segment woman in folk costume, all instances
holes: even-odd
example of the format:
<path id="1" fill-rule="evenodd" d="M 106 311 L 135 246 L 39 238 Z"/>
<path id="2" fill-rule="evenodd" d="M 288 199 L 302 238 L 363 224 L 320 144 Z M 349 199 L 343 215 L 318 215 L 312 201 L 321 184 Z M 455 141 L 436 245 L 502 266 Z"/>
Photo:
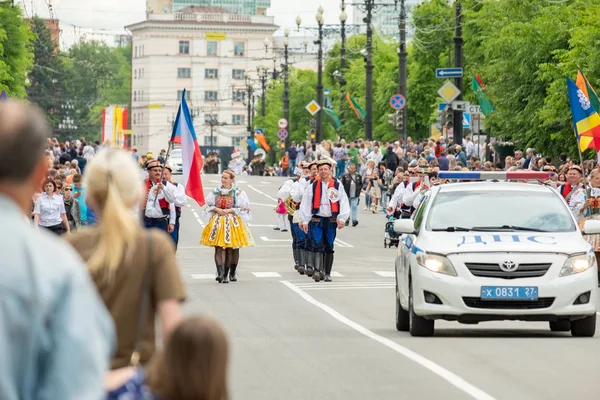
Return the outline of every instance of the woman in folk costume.
<path id="1" fill-rule="evenodd" d="M 581 228 L 586 220 L 600 220 L 600 169 L 594 169 L 589 176 L 589 186 L 580 188 L 572 195 L 569 202 L 569 206 L 578 222 Z M 585 237 L 592 246 L 594 250 L 598 264 L 599 271 L 598 274 L 600 279 L 600 235 L 589 235 Z"/>
<path id="2" fill-rule="evenodd" d="M 254 245 L 250 231 L 244 220 L 249 221 L 251 217 L 249 206 L 249 200 L 245 192 L 234 185 L 235 175 L 232 170 L 224 170 L 221 179 L 221 186 L 207 195 L 206 202 L 206 213 L 212 215 L 202 234 L 200 244 L 215 248 L 215 261 L 217 269 L 217 275 L 216 280 L 220 283 L 237 282 L 236 272 L 239 259 L 239 248 L 252 246 Z"/>

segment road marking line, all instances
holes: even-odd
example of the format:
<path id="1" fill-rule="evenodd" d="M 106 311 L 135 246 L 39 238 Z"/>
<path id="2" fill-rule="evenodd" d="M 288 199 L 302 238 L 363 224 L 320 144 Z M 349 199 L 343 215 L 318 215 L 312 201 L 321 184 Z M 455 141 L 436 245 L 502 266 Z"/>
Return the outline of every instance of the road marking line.
<path id="1" fill-rule="evenodd" d="M 248 187 L 260 194 L 261 194 L 266 197 L 274 201 L 275 202 L 277 202 L 277 199 L 273 198 L 273 197 L 257 189 L 251 185 L 248 185 Z"/>
<path id="2" fill-rule="evenodd" d="M 200 218 L 198 214 L 194 211 L 193 210 L 193 214 L 196 219 L 199 219 Z"/>
<path id="3" fill-rule="evenodd" d="M 372 289 L 370 290 L 377 289 L 395 289 L 395 286 L 391 285 L 392 286 L 375 286 L 353 287 L 346 287 L 342 286 L 338 287 L 327 287 L 330 286 L 326 283 L 325 282 L 323 287 L 323 285 L 320 287 L 302 288 L 302 290 L 312 291 L 313 290 L 357 290 Z"/>
<path id="4" fill-rule="evenodd" d="M 267 185 L 271 183 L 271 182 L 264 181 L 260 181 L 261 184 L 267 184 Z"/>
<path id="5" fill-rule="evenodd" d="M 368 329 L 344 316 L 329 306 L 316 300 L 311 296 L 291 283 L 286 281 L 282 281 L 283 284 L 299 295 L 305 300 L 321 309 L 331 316 L 335 319 L 353 329 L 363 335 L 391 349 L 425 368 L 446 381 L 458 389 L 478 400 L 495 400 L 495 398 L 468 382 L 463 378 L 439 365 L 415 352 L 389 339 L 374 333 Z"/>
<path id="6" fill-rule="evenodd" d="M 395 277 L 395 272 L 393 271 L 373 271 L 374 273 L 383 277 Z"/>
<path id="7" fill-rule="evenodd" d="M 281 277 L 281 275 L 279 273 L 275 272 L 253 272 L 252 274 L 256 276 L 254 277 L 261 278 L 274 278 Z"/>
<path id="8" fill-rule="evenodd" d="M 267 225 L 254 224 L 250 224 L 249 222 L 248 226 L 253 227 L 276 227 L 276 225 L 272 225 L 266 224 Z"/>
<path id="9" fill-rule="evenodd" d="M 260 236 L 260 239 L 266 242 L 292 242 L 292 239 L 269 239 L 268 237 L 264 236 Z"/>
<path id="10" fill-rule="evenodd" d="M 327 284 L 330 286 L 358 286 L 356 287 L 365 286 L 395 286 L 395 283 L 373 283 L 365 282 L 367 283 L 358 282 L 354 283 L 350 282 L 332 282 Z M 295 284 L 298 288 L 311 287 L 320 287 L 323 285 L 320 283 L 297 283 Z"/>
<path id="11" fill-rule="evenodd" d="M 353 248 L 354 246 L 341 240 L 337 238 L 336 237 L 336 241 L 341 244 L 345 247 L 348 247 Z"/>
<path id="12" fill-rule="evenodd" d="M 336 271 L 332 271 L 334 272 L 331 272 L 330 276 L 333 277 L 344 277 L 344 275 Z"/>
<path id="13" fill-rule="evenodd" d="M 339 247 L 343 247 L 341 248 L 348 247 L 345 244 L 337 239 L 335 239 L 334 244 L 335 245 Z"/>
<path id="14" fill-rule="evenodd" d="M 250 205 L 260 206 L 272 208 L 276 205 L 273 204 L 269 204 L 261 203 L 250 202 Z"/>
<path id="15" fill-rule="evenodd" d="M 191 274 L 192 279 L 199 280 L 215 279 L 215 274 Z"/>

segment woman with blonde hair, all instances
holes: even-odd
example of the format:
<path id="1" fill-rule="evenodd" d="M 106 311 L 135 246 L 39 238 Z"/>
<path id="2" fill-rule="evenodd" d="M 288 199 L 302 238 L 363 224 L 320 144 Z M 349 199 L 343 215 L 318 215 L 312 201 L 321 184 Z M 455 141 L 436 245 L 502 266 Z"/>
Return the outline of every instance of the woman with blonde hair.
<path id="1" fill-rule="evenodd" d="M 197 317 L 184 320 L 173 332 L 167 341 L 164 350 L 156 355 L 145 370 L 130 367 L 110 372 L 105 383 L 108 392 L 107 400 L 129 399 L 159 400 L 188 400 L 192 399 L 213 400 L 225 400 L 229 399 L 227 380 L 229 349 L 228 339 L 224 329 L 216 320 L 208 317 Z"/>
<path id="2" fill-rule="evenodd" d="M 237 281 L 237 268 L 239 260 L 239 248 L 253 246 L 253 240 L 249 229 L 244 222 L 248 222 L 251 217 L 249 207 L 250 202 L 245 192 L 235 185 L 235 173 L 230 170 L 224 170 L 221 177 L 221 186 L 209 193 L 206 198 L 206 213 L 211 216 L 203 231 L 200 244 L 215 248 L 214 258 L 217 270 L 216 280 L 220 283 L 229 283 L 229 278 L 233 282 Z"/>
<path id="3" fill-rule="evenodd" d="M 138 218 L 139 203 L 144 199 L 144 188 L 139 176 L 139 168 L 128 152 L 117 149 L 102 149 L 86 166 L 83 185 L 88 188 L 87 199 L 89 206 L 98 217 L 98 225 L 82 229 L 68 239 L 84 260 L 102 298 L 113 318 L 116 326 L 118 346 L 112 362 L 113 369 L 139 363 L 145 364 L 153 355 L 155 348 L 155 315 L 159 314 L 163 339 L 167 339 L 170 333 L 181 320 L 181 309 L 180 302 L 184 300 L 185 294 L 176 260 L 173 241 L 166 233 L 156 229 L 144 230 Z"/>

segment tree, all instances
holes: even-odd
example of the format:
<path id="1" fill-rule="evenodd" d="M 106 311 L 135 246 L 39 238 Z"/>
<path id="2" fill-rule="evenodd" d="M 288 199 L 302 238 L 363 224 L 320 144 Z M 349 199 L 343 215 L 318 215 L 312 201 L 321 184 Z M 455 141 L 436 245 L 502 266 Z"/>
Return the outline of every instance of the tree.
<path id="1" fill-rule="evenodd" d="M 27 96 L 29 101 L 38 105 L 41 109 L 45 111 L 53 129 L 58 129 L 59 122 L 62 122 L 61 104 L 60 81 L 64 78 L 64 74 L 62 70 L 62 60 L 57 51 L 56 45 L 51 37 L 51 32 L 44 22 L 42 18 L 36 16 L 31 21 L 30 27 L 35 37 L 33 44 L 34 64 L 32 69 L 28 76 L 29 82 L 27 89 Z"/>
<path id="2" fill-rule="evenodd" d="M 6 90 L 9 96 L 22 97 L 26 96 L 26 74 L 31 70 L 33 63 L 32 41 L 34 40 L 34 35 L 30 30 L 28 25 L 23 19 L 22 13 L 19 7 L 11 6 L 7 1 L 0 4 L 0 90 Z"/>

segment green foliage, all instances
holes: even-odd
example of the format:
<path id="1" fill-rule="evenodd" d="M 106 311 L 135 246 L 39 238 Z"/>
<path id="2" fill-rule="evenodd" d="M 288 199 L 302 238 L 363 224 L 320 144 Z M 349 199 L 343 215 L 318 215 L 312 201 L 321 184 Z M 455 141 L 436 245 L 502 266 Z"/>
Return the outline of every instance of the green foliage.
<path id="1" fill-rule="evenodd" d="M 12 6 L 7 1 L 0 4 L 0 91 L 5 90 L 10 97 L 24 97 L 26 93 L 25 90 L 27 73 L 32 69 L 33 63 L 32 41 L 34 40 L 34 34 L 30 31 L 29 26 L 23 19 L 21 8 Z"/>

